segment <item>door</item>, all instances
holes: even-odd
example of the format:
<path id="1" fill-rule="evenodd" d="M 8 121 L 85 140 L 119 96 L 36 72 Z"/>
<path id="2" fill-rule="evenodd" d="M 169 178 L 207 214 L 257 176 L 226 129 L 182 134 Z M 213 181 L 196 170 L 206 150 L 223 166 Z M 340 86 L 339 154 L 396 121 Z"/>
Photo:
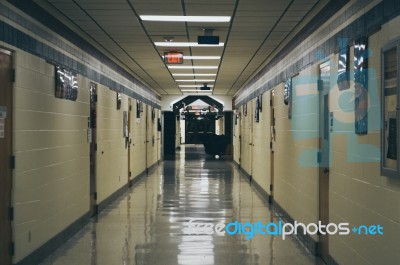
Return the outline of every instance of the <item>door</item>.
<path id="1" fill-rule="evenodd" d="M 97 84 L 93 83 L 90 83 L 90 121 L 89 127 L 91 131 L 90 154 L 90 210 L 92 216 L 97 215 L 98 211 L 97 200 L 96 177 L 96 164 L 97 142 Z"/>
<path id="2" fill-rule="evenodd" d="M 245 103 L 243 107 L 243 116 L 241 128 L 241 167 L 250 177 L 252 174 L 252 151 L 253 147 L 252 138 L 253 131 L 252 127 L 253 119 L 253 112 L 252 103 L 250 100 L 247 104 Z"/>
<path id="3" fill-rule="evenodd" d="M 128 125 L 128 138 L 127 142 L 128 150 L 128 185 L 131 186 L 132 184 L 131 161 L 131 143 L 132 145 L 131 136 L 131 131 L 132 105 L 132 100 L 130 97 L 128 100 L 128 117 L 127 121 Z"/>
<path id="4" fill-rule="evenodd" d="M 269 93 L 270 93 L 270 191 L 269 202 L 271 203 L 273 202 L 274 190 L 274 148 L 276 139 L 275 132 L 275 125 L 274 104 L 274 97 L 275 93 L 273 88 Z"/>
<path id="5" fill-rule="evenodd" d="M 330 78 L 330 66 L 329 61 L 320 65 L 320 77 L 318 82 L 319 96 L 319 145 L 320 151 L 318 152 L 319 174 L 319 219 L 323 225 L 327 225 L 329 222 L 329 171 L 330 165 L 329 144 L 330 140 L 329 129 L 329 100 Z M 328 234 L 324 235 L 320 235 L 319 242 L 320 240 L 320 256 L 327 262 L 329 243 Z"/>
<path id="6" fill-rule="evenodd" d="M 13 166 L 12 157 L 12 96 L 12 57 L 10 52 L 0 49 L 0 256 L 3 264 L 7 265 L 11 264 L 12 258 L 11 240 L 12 236 L 10 212 L 11 206 L 12 171 Z"/>
<path id="7" fill-rule="evenodd" d="M 149 115 L 149 107 L 150 106 L 146 105 L 144 110 L 145 112 L 145 119 L 146 125 L 145 123 L 146 130 L 145 134 L 146 156 L 146 171 L 147 173 L 150 166 L 151 145 L 150 147 L 149 143 L 150 145 L 150 135 L 149 135 L 151 130 L 150 127 L 148 113 Z"/>

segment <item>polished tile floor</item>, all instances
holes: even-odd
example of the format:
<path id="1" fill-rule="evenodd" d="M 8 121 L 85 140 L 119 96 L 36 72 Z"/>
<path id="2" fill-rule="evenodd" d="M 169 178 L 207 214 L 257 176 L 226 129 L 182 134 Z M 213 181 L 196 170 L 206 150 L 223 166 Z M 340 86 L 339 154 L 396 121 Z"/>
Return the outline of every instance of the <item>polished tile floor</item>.
<path id="1" fill-rule="evenodd" d="M 215 232 L 218 223 L 227 224 L 234 221 L 255 223 L 260 220 L 265 224 L 278 219 L 275 212 L 264 203 L 245 179 L 241 177 L 233 162 L 206 158 L 202 145 L 185 146 L 177 153 L 176 159 L 163 162 L 136 186 L 117 200 L 56 251 L 40 264 L 75 265 L 112 265 L 119 264 L 178 265 L 182 264 L 195 265 L 227 264 L 294 265 L 323 264 L 320 260 L 311 255 L 292 237 L 282 240 L 280 236 L 258 235 L 247 241 L 245 235 L 225 235 Z"/>

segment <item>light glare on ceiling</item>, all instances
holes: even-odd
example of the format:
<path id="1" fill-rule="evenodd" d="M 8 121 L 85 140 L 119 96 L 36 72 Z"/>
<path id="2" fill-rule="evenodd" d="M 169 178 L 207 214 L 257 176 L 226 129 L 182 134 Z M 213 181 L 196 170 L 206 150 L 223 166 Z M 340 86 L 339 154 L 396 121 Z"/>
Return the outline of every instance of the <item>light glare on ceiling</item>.
<path id="1" fill-rule="evenodd" d="M 215 82 L 215 80 L 213 79 L 190 79 L 192 80 L 186 79 L 180 79 L 178 80 L 174 80 L 177 82 Z"/>
<path id="2" fill-rule="evenodd" d="M 185 87 L 190 88 L 203 87 L 200 85 L 179 85 L 179 87 Z M 213 87 L 213 85 L 207 85 L 207 87 Z"/>
<path id="3" fill-rule="evenodd" d="M 141 15 L 140 18 L 144 21 L 153 21 L 174 22 L 230 22 L 231 17 L 229 16 L 177 16 L 157 15 Z"/>
<path id="4" fill-rule="evenodd" d="M 173 69 L 218 69 L 218 66 L 182 66 L 172 65 L 168 65 L 168 68 Z"/>
<path id="5" fill-rule="evenodd" d="M 183 56 L 183 59 L 186 60 L 220 60 L 221 58 L 221 56 Z M 164 56 L 161 57 L 164 58 Z"/>
<path id="6" fill-rule="evenodd" d="M 174 73 L 171 75 L 176 76 L 204 76 L 202 77 L 211 76 L 216 76 L 216 74 L 210 73 L 189 73 L 191 74 L 185 73 Z"/>

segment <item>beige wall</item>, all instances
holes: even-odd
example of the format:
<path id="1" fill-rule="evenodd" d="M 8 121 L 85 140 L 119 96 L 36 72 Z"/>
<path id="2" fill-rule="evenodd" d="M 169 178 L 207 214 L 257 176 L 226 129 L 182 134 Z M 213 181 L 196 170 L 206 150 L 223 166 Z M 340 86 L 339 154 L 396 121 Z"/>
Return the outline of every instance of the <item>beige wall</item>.
<path id="1" fill-rule="evenodd" d="M 15 251 L 14 262 L 18 262 L 65 229 L 75 221 L 89 212 L 89 180 L 90 170 L 89 145 L 87 137 L 89 110 L 89 86 L 91 81 L 78 75 L 79 92 L 77 101 L 58 99 L 54 97 L 55 81 L 54 66 L 44 60 L 18 50 L 14 54 L 14 63 L 16 70 L 16 81 L 14 87 L 14 148 L 16 159 L 16 167 L 13 180 L 13 199 L 15 215 L 13 226 L 14 231 Z M 128 111 L 128 96 L 122 95 L 122 109 L 116 109 L 116 92 L 98 84 L 97 121 L 97 142 L 98 146 L 96 167 L 97 171 L 96 186 L 98 199 L 97 204 L 102 202 L 128 182 L 128 153 L 123 136 L 123 111 Z M 131 135 L 133 144 L 131 154 L 132 179 L 146 170 L 146 126 L 150 142 L 147 155 L 148 167 L 157 162 L 160 156 L 160 134 L 157 130 L 157 119 L 161 112 L 156 109 L 156 120 L 146 125 L 146 105 L 139 123 L 136 119 L 136 100 L 132 99 Z M 154 147 L 151 141 L 153 134 L 155 139 Z"/>
<path id="2" fill-rule="evenodd" d="M 331 146 L 333 157 L 333 162 L 331 171 L 330 194 L 330 213 L 332 222 L 348 222 L 355 225 L 366 224 L 364 225 L 381 224 L 384 228 L 384 236 L 364 236 L 352 235 L 345 237 L 335 236 L 330 239 L 330 251 L 335 260 L 341 264 L 398 264 L 400 257 L 400 247 L 398 243 L 400 236 L 400 180 L 381 176 L 380 171 L 380 153 L 363 152 L 363 145 L 371 145 L 380 151 L 380 130 L 376 128 L 376 123 L 380 121 L 374 113 L 380 114 L 380 106 L 372 105 L 370 99 L 369 114 L 369 129 L 367 135 L 349 137 L 347 133 L 334 132 Z M 382 29 L 369 38 L 369 47 L 372 52 L 368 63 L 371 71 L 369 75 L 369 85 L 370 97 L 380 97 L 381 89 L 381 55 L 380 50 L 389 42 L 400 37 L 400 18 L 397 18 L 382 27 Z M 341 93 L 333 93 L 331 99 L 331 105 L 336 119 L 347 120 L 354 120 L 354 116 L 348 117 L 348 114 L 337 105 Z M 349 140 L 359 144 L 350 146 Z M 377 86 L 378 95 L 372 94 Z M 355 91 L 353 83 L 350 91 Z M 367 160 L 371 162 L 354 162 Z M 357 146 L 357 150 L 352 146 Z"/>
<path id="3" fill-rule="evenodd" d="M 318 143 L 317 124 L 318 126 L 318 107 L 316 82 L 305 87 L 296 84 L 297 80 L 300 80 L 309 76 L 318 76 L 317 66 L 314 66 L 299 73 L 297 77 L 293 78 L 292 89 L 293 98 L 292 107 L 292 118 L 288 119 L 288 105 L 285 105 L 283 100 L 284 90 L 284 84 L 278 85 L 275 89 L 274 105 L 276 122 L 275 126 L 276 132 L 274 159 L 274 198 L 277 203 L 287 211 L 294 220 L 305 223 L 314 223 L 318 221 L 318 169 L 316 166 Z M 304 97 L 299 97 L 304 94 L 306 90 L 308 95 Z M 318 240 L 318 236 L 313 236 L 314 240 Z"/>
<path id="4" fill-rule="evenodd" d="M 352 226 L 381 224 L 384 228 L 384 236 L 371 236 L 350 234 L 346 236 L 329 236 L 329 253 L 338 264 L 360 265 L 369 264 L 397 264 L 400 259 L 400 248 L 397 241 L 400 236 L 400 180 L 380 175 L 380 147 L 381 49 L 389 42 L 400 38 L 400 17 L 392 20 L 369 38 L 368 46 L 370 51 L 368 60 L 369 82 L 369 127 L 367 135 L 356 135 L 354 131 L 354 102 L 347 103 L 343 101 L 348 95 L 354 96 L 354 82 L 351 83 L 350 89 L 340 92 L 336 84 L 337 76 L 338 54 L 333 54 L 301 71 L 293 80 L 293 99 L 292 118 L 288 119 L 288 107 L 283 102 L 284 84 L 276 85 L 274 103 L 276 123 L 276 135 L 274 171 L 274 200 L 295 220 L 306 223 L 317 222 L 319 218 L 319 176 L 317 160 L 317 153 L 319 145 L 319 100 L 316 82 L 319 74 L 319 64 L 327 60 L 331 62 L 331 89 L 329 95 L 329 109 L 333 114 L 333 126 L 330 132 L 330 150 L 331 158 L 329 192 L 329 207 L 330 223 L 348 222 Z M 267 126 L 269 117 L 266 99 L 269 92 L 263 94 L 263 111 L 260 115 L 260 123 L 249 124 L 249 118 L 241 116 L 239 124 L 234 127 L 234 160 L 239 163 L 239 157 L 243 169 L 268 192 L 268 160 L 269 130 Z M 252 153 L 245 142 L 252 138 L 254 146 Z M 353 66 L 353 47 L 350 47 L 350 66 Z M 252 100 L 248 105 L 248 115 L 254 110 Z M 282 63 L 272 71 L 278 72 L 286 64 Z M 248 158 L 253 157 L 253 167 L 249 168 Z M 366 11 L 373 5 L 372 3 L 362 11 Z M 312 236 L 313 240 L 318 241 L 318 236 Z M 238 140 L 241 134 L 242 143 Z M 364 12 L 360 12 L 353 20 Z M 349 77 L 353 77 L 352 71 Z"/>
<path id="5" fill-rule="evenodd" d="M 54 67 L 43 60 L 19 50 L 15 54 L 16 81 L 14 87 L 14 148 L 16 159 L 16 165 L 13 182 L 13 200 L 15 212 L 14 227 L 15 254 L 14 262 L 18 261 L 50 239 L 84 214 L 89 211 L 89 145 L 87 139 L 87 121 L 89 110 L 89 98 L 88 83 L 82 78 L 78 78 L 79 89 L 77 102 L 54 98 L 55 79 L 54 74 Z"/>

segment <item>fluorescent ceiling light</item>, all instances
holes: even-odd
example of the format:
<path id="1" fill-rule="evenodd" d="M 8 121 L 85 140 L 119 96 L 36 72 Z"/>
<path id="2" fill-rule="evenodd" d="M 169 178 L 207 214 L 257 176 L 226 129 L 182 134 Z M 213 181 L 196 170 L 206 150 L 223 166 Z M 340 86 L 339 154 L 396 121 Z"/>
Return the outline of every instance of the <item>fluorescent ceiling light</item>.
<path id="1" fill-rule="evenodd" d="M 153 21 L 174 22 L 230 22 L 231 18 L 230 16 L 177 16 L 157 15 L 141 15 L 140 18 L 144 21 Z"/>
<path id="2" fill-rule="evenodd" d="M 179 80 L 174 80 L 177 82 L 215 82 L 215 80 L 213 79 L 189 79 L 191 80 L 185 79 L 181 79 Z"/>
<path id="3" fill-rule="evenodd" d="M 203 86 L 201 85 L 179 85 L 179 87 L 195 88 L 199 88 Z M 207 87 L 213 87 L 213 85 L 207 85 Z"/>
<path id="4" fill-rule="evenodd" d="M 196 42 L 154 42 L 155 46 L 168 47 L 219 47 L 224 46 L 224 43 L 220 42 L 220 43 L 215 45 L 209 44 L 199 44 Z"/>
<path id="5" fill-rule="evenodd" d="M 174 73 L 171 75 L 176 76 L 201 76 L 205 77 L 206 76 L 216 76 L 216 74 L 208 73 L 190 73 L 192 74 L 184 73 L 175 73 L 174 75 Z"/>
<path id="6" fill-rule="evenodd" d="M 200 90 L 188 89 L 184 89 L 180 91 L 185 92 L 202 92 L 200 93 L 207 92 L 213 92 L 213 90 Z"/>
<path id="7" fill-rule="evenodd" d="M 172 65 L 168 65 L 168 68 L 173 69 L 218 69 L 218 66 L 182 66 Z"/>
<path id="8" fill-rule="evenodd" d="M 221 58 L 221 56 L 185 56 L 182 58 L 186 59 L 201 60 L 220 60 Z"/>
<path id="9" fill-rule="evenodd" d="M 221 56 L 183 56 L 183 59 L 186 60 L 191 60 L 189 59 L 196 60 L 220 60 L 221 58 Z M 161 57 L 164 58 L 164 56 Z"/>

